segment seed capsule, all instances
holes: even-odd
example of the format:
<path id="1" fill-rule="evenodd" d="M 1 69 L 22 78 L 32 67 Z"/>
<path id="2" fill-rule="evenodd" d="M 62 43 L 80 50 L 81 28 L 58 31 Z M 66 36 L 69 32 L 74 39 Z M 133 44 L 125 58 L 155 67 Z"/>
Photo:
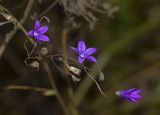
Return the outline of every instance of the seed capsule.
<path id="1" fill-rule="evenodd" d="M 46 55 L 48 53 L 48 49 L 46 47 L 42 47 L 44 48 L 41 48 L 41 53 L 42 55 Z"/>

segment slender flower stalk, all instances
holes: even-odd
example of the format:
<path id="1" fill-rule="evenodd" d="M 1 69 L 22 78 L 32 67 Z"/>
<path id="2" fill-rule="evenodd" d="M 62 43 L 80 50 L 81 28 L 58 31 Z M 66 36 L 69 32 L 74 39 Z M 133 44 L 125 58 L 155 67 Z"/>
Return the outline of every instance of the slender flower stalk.
<path id="1" fill-rule="evenodd" d="M 35 21 L 35 25 L 34 29 L 33 29 L 28 32 L 28 36 L 33 37 L 34 37 L 36 41 L 40 44 L 42 41 L 47 42 L 49 42 L 50 41 L 48 37 L 45 35 L 43 34 L 46 33 L 48 30 L 48 26 L 44 26 L 42 27 L 41 28 L 40 23 L 37 19 L 36 23 Z"/>
<path id="2" fill-rule="evenodd" d="M 69 111 L 68 108 L 65 103 L 57 88 L 56 84 L 52 76 L 52 73 L 47 62 L 45 60 L 43 63 L 45 71 L 46 71 L 48 79 L 53 89 L 53 91 L 55 91 L 57 99 L 63 110 L 65 115 L 69 115 Z"/>
<path id="3" fill-rule="evenodd" d="M 134 103 L 137 103 L 138 100 L 142 98 L 142 96 L 138 94 L 142 91 L 135 88 L 131 88 L 133 89 L 125 90 L 121 90 L 116 92 L 116 93 L 119 97 L 123 97 L 122 98 Z"/>
<path id="4" fill-rule="evenodd" d="M 78 43 L 78 47 L 77 48 L 73 47 L 70 48 L 78 54 L 78 60 L 80 63 L 81 65 L 85 60 L 85 59 L 89 60 L 93 62 L 97 62 L 95 58 L 92 56 L 91 55 L 97 51 L 96 48 L 90 48 L 86 49 L 86 45 L 85 45 L 84 41 L 79 41 Z"/>

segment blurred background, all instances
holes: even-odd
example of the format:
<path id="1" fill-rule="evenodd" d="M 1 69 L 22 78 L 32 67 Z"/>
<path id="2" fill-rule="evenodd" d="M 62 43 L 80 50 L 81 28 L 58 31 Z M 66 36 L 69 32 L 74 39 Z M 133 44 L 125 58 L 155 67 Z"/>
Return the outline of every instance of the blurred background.
<path id="1" fill-rule="evenodd" d="M 50 37 L 51 42 L 40 45 L 39 48 L 43 47 L 47 47 L 49 54 L 53 54 L 62 53 L 76 60 L 74 53 L 68 47 L 77 45 L 78 40 L 83 39 L 86 43 L 88 47 L 96 47 L 99 51 L 94 55 L 97 59 L 100 67 L 104 74 L 104 81 L 98 81 L 98 68 L 92 63 L 86 60 L 85 65 L 91 69 L 90 73 L 98 82 L 100 86 L 108 98 L 102 96 L 94 82 L 87 76 L 85 72 L 82 72 L 81 76 L 81 81 L 75 82 L 68 76 L 59 71 L 51 61 L 52 60 L 47 60 L 54 80 L 61 96 L 65 104 L 70 115 L 153 115 L 160 115 L 160 0 L 0 0 L 0 75 L 0 113 L 4 115 L 65 115 L 54 93 L 47 77 L 47 73 L 43 66 L 43 60 L 39 61 L 39 69 L 28 66 L 24 63 L 27 55 L 24 45 L 28 37 L 25 34 L 16 24 L 14 17 L 20 22 L 27 31 L 31 30 L 34 26 L 35 20 L 39 20 L 44 16 L 48 17 L 48 22 L 43 18 L 41 22 L 44 25 L 48 25 L 49 29 L 46 35 Z M 129 89 L 131 88 L 137 88 L 142 90 L 141 95 L 144 97 L 136 104 L 134 104 L 122 99 L 115 95 L 115 91 L 122 89 Z M 27 46 L 28 50 L 31 50 L 33 46 L 30 42 L 27 42 Z M 46 94 L 42 91 L 50 89 L 52 94 Z M 40 91 L 35 88 L 41 88 L 44 90 Z M 9 12 L 4 10 L 5 7 Z M 63 69 L 60 64 L 58 66 Z"/>

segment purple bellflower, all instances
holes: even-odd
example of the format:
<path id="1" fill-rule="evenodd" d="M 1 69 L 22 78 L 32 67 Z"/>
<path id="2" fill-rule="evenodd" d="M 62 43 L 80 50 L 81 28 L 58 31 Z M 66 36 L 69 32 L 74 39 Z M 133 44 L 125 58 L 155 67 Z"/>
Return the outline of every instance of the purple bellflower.
<path id="1" fill-rule="evenodd" d="M 41 43 L 42 41 L 49 42 L 49 38 L 43 34 L 46 33 L 48 29 L 48 26 L 46 26 L 40 27 L 40 22 L 38 20 L 35 22 L 35 25 L 34 29 L 29 31 L 28 34 L 28 36 L 33 37 L 35 38 L 38 43 Z"/>
<path id="2" fill-rule="evenodd" d="M 142 98 L 143 97 L 138 94 L 142 91 L 135 88 L 131 88 L 133 89 L 125 90 L 121 90 L 116 92 L 116 94 L 124 99 L 125 99 L 131 102 L 136 103 L 137 103 L 138 100 Z"/>
<path id="3" fill-rule="evenodd" d="M 87 59 L 93 62 L 96 62 L 96 59 L 92 56 L 90 55 L 96 52 L 96 49 L 94 48 L 90 48 L 86 49 L 86 45 L 85 45 L 84 41 L 79 41 L 78 44 L 78 48 L 72 47 L 70 48 L 78 54 L 78 60 L 80 63 L 81 65 L 85 60 L 86 59 Z"/>

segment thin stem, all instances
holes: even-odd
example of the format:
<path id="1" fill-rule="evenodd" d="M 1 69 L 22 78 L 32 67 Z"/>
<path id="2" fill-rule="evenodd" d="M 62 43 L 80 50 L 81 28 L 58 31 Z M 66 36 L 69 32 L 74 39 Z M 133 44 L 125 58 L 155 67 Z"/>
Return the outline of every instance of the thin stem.
<path id="1" fill-rule="evenodd" d="M 97 87 L 102 95 L 107 98 L 108 96 L 107 97 L 101 89 L 99 85 L 95 79 L 90 75 L 88 71 L 84 68 L 84 69 L 87 74 L 93 81 L 97 86 Z"/>
<path id="2" fill-rule="evenodd" d="M 55 62 L 51 56 L 51 60 L 57 69 L 61 72 L 65 74 L 68 74 L 69 76 L 70 73 L 62 70 Z"/>
<path id="3" fill-rule="evenodd" d="M 65 26 L 62 32 L 62 41 L 61 46 L 62 44 L 62 49 L 63 53 L 62 51 L 63 55 L 67 56 L 67 28 Z M 69 71 L 68 70 L 65 64 L 64 65 L 63 64 L 65 71 Z M 65 56 L 64 58 L 64 61 L 67 62 L 68 62 L 68 60 Z"/>
<path id="4" fill-rule="evenodd" d="M 10 21 L 3 21 L 5 22 L 1 22 L 0 25 L 1 26 L 12 22 Z"/>
<path id="5" fill-rule="evenodd" d="M 21 20 L 19 21 L 14 17 L 10 11 L 1 5 L 0 6 L 0 10 L 3 11 L 4 11 L 8 14 L 3 14 L 3 15 L 6 19 L 8 17 L 5 17 L 7 15 L 11 17 L 12 18 L 11 22 L 12 20 L 14 24 L 14 22 L 18 24 L 18 28 L 15 28 L 13 32 L 14 35 L 19 28 L 21 29 L 19 30 L 22 30 L 27 37 L 29 41 L 33 44 L 34 44 L 34 41 L 28 37 L 26 29 L 21 25 L 24 23 L 28 16 L 30 11 L 31 11 L 31 8 L 33 4 L 34 0 L 31 0 L 29 1 L 24 14 Z"/>
<path id="6" fill-rule="evenodd" d="M 64 71 L 68 73 L 69 71 L 68 63 L 67 52 L 68 52 L 67 49 L 67 34 L 69 30 L 67 27 L 66 22 L 66 17 L 64 20 L 64 27 L 62 33 L 62 38 L 60 39 L 62 39 L 61 43 L 62 47 L 62 51 L 63 55 L 64 55 L 62 59 L 64 59 L 64 60 L 63 63 L 64 61 L 63 67 L 64 65 Z M 71 113 L 74 115 L 76 114 L 74 113 L 78 114 L 77 109 L 74 103 L 73 98 L 74 95 L 73 90 L 71 86 L 70 80 L 69 79 L 65 80 L 67 81 L 67 85 L 68 85 L 67 89 L 69 98 L 69 102 L 68 106 L 70 106 L 70 108 Z M 69 105 L 73 105 L 71 106 Z"/>
<path id="7" fill-rule="evenodd" d="M 53 54 L 55 55 L 50 55 L 46 56 L 49 58 L 54 57 L 62 57 L 67 58 L 67 60 L 74 62 L 72 63 L 70 64 L 75 64 L 79 66 L 80 67 L 85 67 L 85 66 L 81 64 L 77 61 L 70 57 L 66 55 L 60 54 Z M 63 62 L 67 63 L 71 63 L 70 62 L 66 62 L 64 59 Z"/>
<path id="8" fill-rule="evenodd" d="M 35 50 L 35 49 L 37 45 L 37 43 L 34 43 L 34 45 L 31 51 L 29 52 L 26 45 L 27 43 L 27 39 L 25 43 L 24 42 L 24 47 L 27 53 L 27 56 L 30 57 L 31 57 L 31 56 Z"/>
<path id="9" fill-rule="evenodd" d="M 5 50 L 7 45 L 13 37 L 17 31 L 18 29 L 22 30 L 27 37 L 29 41 L 33 44 L 34 44 L 34 43 L 33 39 L 30 39 L 27 34 L 27 32 L 23 26 L 22 26 L 25 21 L 27 18 L 31 10 L 31 8 L 33 4 L 34 0 L 29 0 L 27 6 L 23 15 L 21 19 L 20 20 L 19 22 L 15 17 L 14 17 L 10 11 L 1 5 L 0 6 L 0 14 L 6 18 L 6 20 L 11 21 L 15 26 L 13 30 L 12 30 L 8 33 L 6 34 L 3 42 L 1 46 L 0 47 L 0 58 L 1 58 Z M 18 25 L 15 25 L 16 23 Z"/>
<path id="10" fill-rule="evenodd" d="M 60 0 L 55 0 L 54 2 L 43 11 L 42 12 L 42 13 L 37 16 L 36 17 L 35 19 L 39 18 L 43 16 L 53 8 L 59 1 Z"/>
<path id="11" fill-rule="evenodd" d="M 51 91 L 51 89 L 43 88 L 38 87 L 26 86 L 12 85 L 5 87 L 0 87 L 0 89 L 5 90 L 3 89 L 8 90 L 28 90 L 42 93 L 42 94 L 46 96 L 45 94 L 47 93 L 45 92 Z M 53 95 L 57 94 L 55 92 L 55 91 L 52 90 L 52 96 Z"/>
<path id="12" fill-rule="evenodd" d="M 47 62 L 45 60 L 43 63 L 45 71 L 46 71 L 48 79 L 53 89 L 54 91 L 55 89 L 57 99 L 59 102 L 59 103 L 61 106 L 65 114 L 65 115 L 69 115 L 69 112 L 60 94 L 57 88 L 56 83 L 55 83 L 53 78 L 52 75 L 51 71 Z"/>

